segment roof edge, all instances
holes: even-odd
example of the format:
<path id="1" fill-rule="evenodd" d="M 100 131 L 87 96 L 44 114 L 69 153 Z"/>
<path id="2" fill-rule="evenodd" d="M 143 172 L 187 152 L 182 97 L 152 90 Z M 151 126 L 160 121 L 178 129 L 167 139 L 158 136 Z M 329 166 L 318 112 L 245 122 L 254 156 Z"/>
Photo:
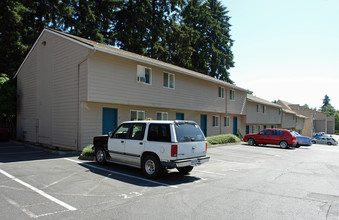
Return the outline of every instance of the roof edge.
<path id="1" fill-rule="evenodd" d="M 68 36 L 62 34 L 58 32 L 56 32 L 50 29 L 46 28 L 44 28 L 35 42 L 26 56 L 24 60 L 21 64 L 13 78 L 16 78 L 18 74 L 21 70 L 23 66 L 26 62 L 28 58 L 36 46 L 38 42 L 44 33 L 47 32 L 57 35 L 63 38 L 66 38 L 71 41 L 86 47 L 90 49 L 94 49 L 94 46 L 80 41 L 72 38 Z"/>

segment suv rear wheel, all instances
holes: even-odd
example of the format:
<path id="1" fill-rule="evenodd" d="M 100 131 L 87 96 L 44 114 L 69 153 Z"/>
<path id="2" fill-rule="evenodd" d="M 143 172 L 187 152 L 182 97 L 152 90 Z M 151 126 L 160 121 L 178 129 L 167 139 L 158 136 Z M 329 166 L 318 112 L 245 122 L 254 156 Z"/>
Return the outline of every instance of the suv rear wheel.
<path id="1" fill-rule="evenodd" d="M 163 168 L 159 160 L 156 156 L 152 155 L 148 155 L 143 159 L 142 164 L 142 169 L 145 175 L 149 178 L 153 179 L 158 177 L 162 172 Z"/>
<path id="2" fill-rule="evenodd" d="M 189 172 L 193 170 L 193 166 L 188 166 L 184 167 L 177 168 L 177 169 L 181 174 L 185 175 L 189 173 Z"/>

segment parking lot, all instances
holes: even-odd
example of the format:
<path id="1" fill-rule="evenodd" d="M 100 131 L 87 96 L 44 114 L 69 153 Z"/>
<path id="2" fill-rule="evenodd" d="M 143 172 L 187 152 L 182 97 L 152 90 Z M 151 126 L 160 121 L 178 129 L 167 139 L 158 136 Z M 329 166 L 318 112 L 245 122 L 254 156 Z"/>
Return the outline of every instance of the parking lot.
<path id="1" fill-rule="evenodd" d="M 181 176 L 176 170 L 170 170 L 162 179 L 152 180 L 144 178 L 141 170 L 113 164 L 101 166 L 91 161 L 79 160 L 77 156 L 61 156 L 49 153 L 37 148 L 26 147 L 20 143 L 14 142 L 0 143 L 0 210 L 1 219 L 91 219 L 95 218 L 106 219 L 290 219 L 338 219 L 339 205 L 339 146 L 316 145 L 286 150 L 273 146 L 252 147 L 242 144 L 215 147 L 208 149 L 208 154 L 211 158 L 210 162 L 195 168 L 188 176 Z"/>

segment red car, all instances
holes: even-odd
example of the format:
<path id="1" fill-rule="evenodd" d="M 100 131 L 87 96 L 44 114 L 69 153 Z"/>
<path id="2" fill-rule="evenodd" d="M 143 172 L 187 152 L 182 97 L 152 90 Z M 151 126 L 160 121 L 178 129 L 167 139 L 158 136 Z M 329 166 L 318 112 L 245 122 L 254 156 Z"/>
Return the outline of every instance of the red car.
<path id="1" fill-rule="evenodd" d="M 279 129 L 264 129 L 258 133 L 250 134 L 245 135 L 243 139 L 246 143 L 247 141 L 249 145 L 254 146 L 252 145 L 264 144 L 279 145 L 280 147 L 284 149 L 290 147 L 290 146 L 294 147 L 297 145 L 297 141 L 296 137 L 291 134 L 289 130 Z"/>

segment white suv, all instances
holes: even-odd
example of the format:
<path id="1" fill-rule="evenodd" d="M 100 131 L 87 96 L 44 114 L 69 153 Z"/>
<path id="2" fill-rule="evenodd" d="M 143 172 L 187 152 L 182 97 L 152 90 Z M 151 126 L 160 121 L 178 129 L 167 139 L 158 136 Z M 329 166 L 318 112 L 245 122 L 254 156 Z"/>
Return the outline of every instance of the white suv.
<path id="1" fill-rule="evenodd" d="M 99 163 L 111 162 L 141 168 L 146 176 L 150 178 L 155 178 L 162 174 L 165 169 L 177 168 L 180 173 L 187 174 L 193 169 L 193 166 L 199 165 L 210 160 L 206 155 L 207 151 L 207 143 L 204 135 L 197 123 L 190 121 L 184 121 L 180 120 L 174 121 L 157 121 L 151 120 L 149 121 L 133 121 L 123 122 L 114 132 L 110 132 L 108 136 L 98 136 L 93 139 L 94 148 L 96 155 L 96 161 Z"/>

